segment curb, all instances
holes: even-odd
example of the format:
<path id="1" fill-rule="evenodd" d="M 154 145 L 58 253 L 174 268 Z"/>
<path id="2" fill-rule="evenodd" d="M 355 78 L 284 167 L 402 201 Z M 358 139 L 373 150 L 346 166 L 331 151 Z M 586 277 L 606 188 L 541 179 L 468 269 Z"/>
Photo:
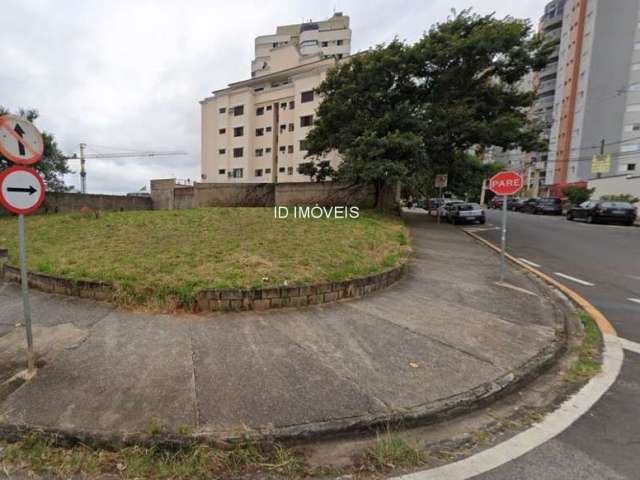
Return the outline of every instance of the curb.
<path id="1" fill-rule="evenodd" d="M 465 480 L 490 471 L 518 458 L 557 436 L 568 428 L 590 409 L 609 389 L 615 382 L 621 370 L 624 357 L 622 345 L 623 339 L 619 338 L 609 320 L 595 307 L 576 292 L 540 271 L 523 263 L 511 255 L 506 254 L 506 258 L 537 276 L 549 284 L 557 288 L 567 295 L 574 304 L 582 308 L 590 314 L 596 323 L 602 335 L 603 342 L 602 363 L 602 370 L 577 392 L 564 402 L 555 410 L 545 417 L 543 421 L 520 433 L 506 441 L 465 459 L 435 468 L 393 477 L 398 480 Z M 501 251 L 498 247 L 475 234 L 462 230 L 467 234 L 495 251 Z"/>

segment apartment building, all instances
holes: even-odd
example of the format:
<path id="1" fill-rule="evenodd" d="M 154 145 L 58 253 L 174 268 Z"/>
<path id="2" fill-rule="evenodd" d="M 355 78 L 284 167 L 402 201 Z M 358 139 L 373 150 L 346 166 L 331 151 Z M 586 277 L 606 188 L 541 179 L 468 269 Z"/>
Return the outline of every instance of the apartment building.
<path id="1" fill-rule="evenodd" d="M 309 177 L 298 173 L 298 166 L 307 161 L 304 140 L 312 125 L 320 99 L 314 90 L 326 76 L 326 72 L 350 53 L 351 35 L 348 17 L 336 12 L 329 20 L 277 27 L 276 34 L 258 37 L 255 42 L 255 58 L 251 66 L 251 78 L 230 84 L 227 88 L 214 91 L 212 96 L 201 101 L 202 135 L 201 176 L 203 182 L 245 182 L 249 183 L 310 181 Z M 338 153 L 332 152 L 326 158 L 335 168 L 339 161 Z"/>
<path id="2" fill-rule="evenodd" d="M 563 20 L 549 18 L 547 22 L 561 23 L 557 61 L 549 64 L 555 71 L 555 78 L 542 76 L 538 100 L 553 101 L 548 157 L 546 163 L 546 183 L 558 185 L 587 180 L 594 177 L 591 160 L 604 143 L 604 152 L 612 156 L 611 169 L 602 176 L 638 172 L 640 166 L 640 0 L 565 0 L 561 10 L 556 9 L 556 18 L 560 12 Z"/>

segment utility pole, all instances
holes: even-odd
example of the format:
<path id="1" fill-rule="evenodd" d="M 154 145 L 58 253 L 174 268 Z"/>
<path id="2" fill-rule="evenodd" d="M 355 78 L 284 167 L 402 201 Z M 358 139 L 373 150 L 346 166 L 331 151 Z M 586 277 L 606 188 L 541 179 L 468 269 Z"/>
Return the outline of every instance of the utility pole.
<path id="1" fill-rule="evenodd" d="M 81 142 L 79 146 L 80 148 L 80 166 L 81 188 L 81 193 L 86 194 L 86 179 L 85 160 L 86 162 L 85 154 L 85 150 L 86 144 Z"/>
<path id="2" fill-rule="evenodd" d="M 605 140 L 604 137 L 601 141 L 600 146 L 600 156 L 604 155 L 605 144 Z M 601 178 L 602 175 L 599 171 L 596 175 L 596 178 Z"/>

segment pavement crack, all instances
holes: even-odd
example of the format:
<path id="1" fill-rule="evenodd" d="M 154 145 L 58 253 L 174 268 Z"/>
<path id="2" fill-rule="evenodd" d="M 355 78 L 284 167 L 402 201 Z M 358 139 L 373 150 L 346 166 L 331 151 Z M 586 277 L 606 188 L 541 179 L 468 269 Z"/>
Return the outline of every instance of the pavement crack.
<path id="1" fill-rule="evenodd" d="M 189 325 L 188 330 L 189 341 L 189 345 L 191 353 L 191 362 L 192 372 L 191 379 L 193 391 L 194 405 L 195 420 L 195 424 L 196 428 L 200 428 L 201 417 L 199 405 L 197 384 L 196 361 L 196 354 L 193 343 L 193 330 L 191 325 Z"/>

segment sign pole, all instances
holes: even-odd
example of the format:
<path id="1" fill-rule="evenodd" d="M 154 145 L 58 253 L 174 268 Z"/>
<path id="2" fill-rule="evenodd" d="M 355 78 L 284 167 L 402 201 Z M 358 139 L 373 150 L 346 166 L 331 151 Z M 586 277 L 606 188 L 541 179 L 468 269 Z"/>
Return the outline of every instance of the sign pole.
<path id="1" fill-rule="evenodd" d="M 505 278 L 506 265 L 505 262 L 506 240 L 506 233 L 507 211 L 507 195 L 504 195 L 503 198 L 502 226 L 501 233 L 501 257 L 500 278 L 500 282 L 503 283 Z"/>
<path id="2" fill-rule="evenodd" d="M 23 303 L 24 314 L 27 342 L 27 353 L 28 373 L 33 374 L 35 367 L 35 362 L 33 344 L 33 340 L 31 320 L 31 311 L 29 299 L 28 284 L 26 257 L 26 247 L 24 214 L 18 214 L 18 221 L 19 250 L 21 274 L 21 291 Z"/>

